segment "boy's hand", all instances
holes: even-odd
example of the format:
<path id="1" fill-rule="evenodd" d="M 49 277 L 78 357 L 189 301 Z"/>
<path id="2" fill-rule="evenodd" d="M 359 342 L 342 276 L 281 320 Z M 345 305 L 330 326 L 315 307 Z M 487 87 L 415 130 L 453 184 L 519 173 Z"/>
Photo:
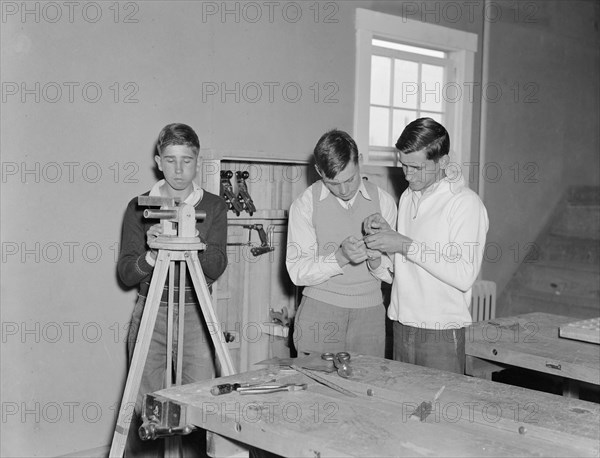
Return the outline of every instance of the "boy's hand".
<path id="1" fill-rule="evenodd" d="M 391 229 L 389 230 L 381 231 L 363 238 L 364 242 L 369 249 L 376 250 L 390 254 L 395 253 L 400 253 L 406 255 L 411 244 L 412 244 L 413 240 Z"/>
<path id="2" fill-rule="evenodd" d="M 157 237 L 163 233 L 162 225 L 160 223 L 152 226 L 148 229 L 147 234 L 147 240 L 149 244 L 152 241 Z M 158 251 L 154 249 L 150 249 L 149 254 L 150 252 L 151 259 L 156 260 L 158 252 Z"/>
<path id="3" fill-rule="evenodd" d="M 382 231 L 391 230 L 391 226 L 389 224 L 381 214 L 377 213 L 369 216 L 363 221 L 363 230 L 366 235 L 370 235 Z"/>
<path id="4" fill-rule="evenodd" d="M 376 269 L 381 264 L 381 260 L 382 254 L 380 251 L 367 248 L 366 250 L 367 254 L 367 258 L 368 266 L 372 269 Z"/>
<path id="5" fill-rule="evenodd" d="M 341 267 L 349 262 L 354 264 L 358 264 L 364 261 L 368 258 L 365 244 L 362 239 L 358 239 L 353 236 L 348 236 L 341 244 L 335 254 L 338 263 Z"/>
<path id="6" fill-rule="evenodd" d="M 147 234 L 147 241 L 151 241 L 163 233 L 162 225 L 160 223 L 152 226 L 148 229 Z"/>

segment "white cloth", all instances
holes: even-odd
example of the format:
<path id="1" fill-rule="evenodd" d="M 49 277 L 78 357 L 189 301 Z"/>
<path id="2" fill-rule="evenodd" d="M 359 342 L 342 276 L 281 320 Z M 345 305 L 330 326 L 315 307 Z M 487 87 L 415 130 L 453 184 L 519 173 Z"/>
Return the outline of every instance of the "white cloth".
<path id="1" fill-rule="evenodd" d="M 413 240 L 405 256 L 396 252 L 394 256 L 394 279 L 388 317 L 410 326 L 431 329 L 453 329 L 468 325 L 472 321 L 469 311 L 471 296 L 471 288 L 479 273 L 484 253 L 486 236 L 489 225 L 487 212 L 479 196 L 465 185 L 462 178 L 444 178 L 422 192 L 417 192 L 407 189 L 402 195 L 399 202 L 397 231 Z"/>
<path id="2" fill-rule="evenodd" d="M 185 203 L 195 206 L 199 202 L 200 202 L 203 196 L 203 189 L 192 180 L 193 190 L 184 200 L 184 204 Z M 162 196 L 160 189 L 164 185 L 165 181 L 164 179 L 161 179 L 153 186 L 149 193 L 150 196 Z"/>
<path id="3" fill-rule="evenodd" d="M 315 228 L 313 224 L 313 196 L 312 185 L 303 192 L 291 205 L 289 213 L 286 265 L 288 272 L 293 283 L 299 286 L 307 286 L 319 284 L 334 276 L 343 274 L 343 270 L 338 264 L 334 253 L 326 256 L 319 256 Z M 394 229 L 397 215 L 396 203 L 390 194 L 378 187 L 378 193 L 382 215 Z M 340 203 L 345 209 L 352 206 L 359 192 L 367 199 L 371 199 L 362 181 L 356 195 L 348 201 L 337 198 Z M 371 271 L 374 276 L 385 281 L 392 282 L 388 269 L 380 267 Z M 321 201 L 329 196 L 330 192 L 326 186 L 322 186 L 322 191 L 320 197 Z M 391 267 L 391 260 L 386 265 Z"/>

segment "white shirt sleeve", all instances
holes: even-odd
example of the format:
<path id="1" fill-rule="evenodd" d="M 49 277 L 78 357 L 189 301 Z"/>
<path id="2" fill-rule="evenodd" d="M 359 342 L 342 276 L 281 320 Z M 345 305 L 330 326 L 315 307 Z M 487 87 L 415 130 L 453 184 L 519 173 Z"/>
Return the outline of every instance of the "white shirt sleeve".
<path id="1" fill-rule="evenodd" d="M 397 206 L 395 201 L 390 194 L 378 187 L 379 198 L 382 215 L 394 231 L 396 230 L 397 220 Z M 371 274 L 377 278 L 387 283 L 392 283 L 393 279 L 393 261 L 387 254 L 383 254 L 381 258 L 381 263 L 376 269 L 372 269 L 369 267 Z"/>
<path id="2" fill-rule="evenodd" d="M 310 286 L 320 284 L 334 276 L 343 274 L 343 269 L 339 266 L 334 253 L 324 256 L 319 256 L 316 231 L 313 225 L 313 204 L 312 187 L 310 187 L 297 199 L 292 203 L 289 213 L 286 259 L 286 265 L 291 281 L 298 286 Z"/>

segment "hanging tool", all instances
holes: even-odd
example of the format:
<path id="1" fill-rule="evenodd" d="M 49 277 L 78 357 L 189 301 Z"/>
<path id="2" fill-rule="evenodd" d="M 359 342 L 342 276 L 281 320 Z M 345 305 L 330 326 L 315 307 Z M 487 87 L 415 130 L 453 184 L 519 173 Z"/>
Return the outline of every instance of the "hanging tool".
<path id="1" fill-rule="evenodd" d="M 267 237 L 262 224 L 256 224 L 254 225 L 244 226 L 250 229 L 254 229 L 258 232 L 261 243 L 260 247 L 255 247 L 251 248 L 251 253 L 255 256 L 259 256 L 269 252 L 274 251 L 274 247 L 269 245 Z"/>
<path id="2" fill-rule="evenodd" d="M 248 242 L 233 242 L 227 243 L 227 246 L 251 246 L 250 250 L 252 255 L 257 256 L 276 250 L 274 249 L 276 248 L 270 245 L 270 239 L 267 235 L 263 228 L 263 224 L 252 224 L 248 225 L 244 224 L 237 224 L 233 223 L 228 226 L 241 225 L 244 229 L 249 229 Z M 252 230 L 256 230 L 258 233 L 261 242 L 261 246 L 253 246 L 252 239 Z M 269 234 L 271 235 L 275 227 L 271 225 L 269 228 Z"/>
<path id="3" fill-rule="evenodd" d="M 291 324 L 291 319 L 289 316 L 288 310 L 286 306 L 283 306 L 281 311 L 277 312 L 272 308 L 270 308 L 269 313 L 269 317 L 271 320 L 271 322 L 279 324 L 283 326 L 287 327 Z"/>
<path id="4" fill-rule="evenodd" d="M 238 192 L 238 200 L 243 206 L 244 210 L 248 212 L 251 217 L 256 210 L 256 209 L 252 199 L 249 194 L 246 182 L 246 180 L 249 176 L 249 171 L 236 171 L 236 177 Z"/>
<path id="5" fill-rule="evenodd" d="M 221 179 L 220 184 L 220 191 L 221 197 L 223 197 L 228 205 L 229 205 L 229 209 L 235 212 L 238 217 L 244 209 L 243 204 L 239 201 L 234 192 L 233 187 L 230 180 L 233 176 L 233 172 L 230 170 L 221 170 L 220 175 Z"/>

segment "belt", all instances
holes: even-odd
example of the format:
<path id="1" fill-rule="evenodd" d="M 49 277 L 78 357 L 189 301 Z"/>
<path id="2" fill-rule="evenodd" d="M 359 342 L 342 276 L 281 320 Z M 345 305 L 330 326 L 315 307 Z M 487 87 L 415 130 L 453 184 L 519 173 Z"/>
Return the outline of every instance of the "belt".
<path id="1" fill-rule="evenodd" d="M 185 296 L 184 302 L 187 304 L 199 304 L 199 302 L 195 290 L 191 288 L 185 288 Z M 149 283 L 145 282 L 140 285 L 139 296 L 144 297 L 148 297 Z M 168 287 L 165 286 L 163 289 L 163 293 L 161 297 L 161 306 L 166 306 L 168 303 Z M 176 304 L 179 300 L 179 288 L 174 286 L 173 291 L 173 298 Z"/>

